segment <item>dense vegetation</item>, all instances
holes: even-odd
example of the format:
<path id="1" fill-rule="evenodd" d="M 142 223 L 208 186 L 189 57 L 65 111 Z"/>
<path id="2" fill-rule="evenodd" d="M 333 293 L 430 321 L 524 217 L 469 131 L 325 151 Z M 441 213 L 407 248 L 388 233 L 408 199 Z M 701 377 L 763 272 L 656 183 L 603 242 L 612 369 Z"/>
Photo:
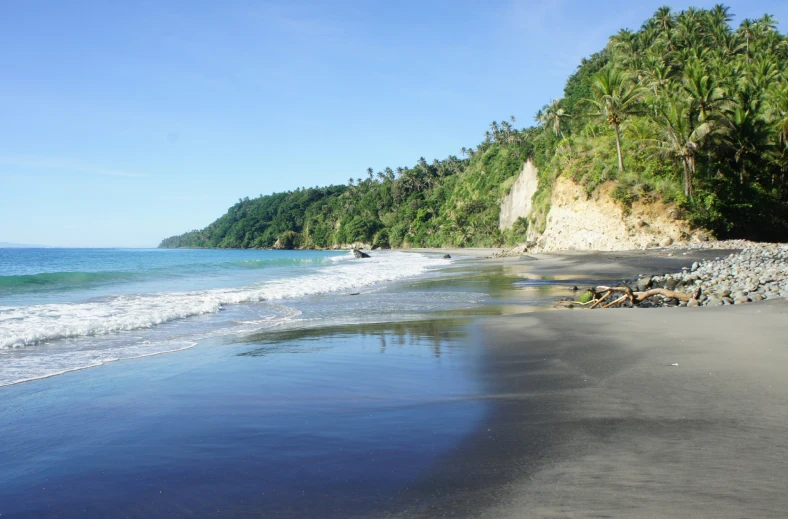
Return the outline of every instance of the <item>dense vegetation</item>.
<path id="1" fill-rule="evenodd" d="M 676 204 L 686 219 L 721 236 L 743 236 L 762 239 L 785 239 L 788 234 L 788 60 L 788 38 L 777 32 L 775 19 L 767 15 L 758 20 L 745 20 L 734 30 L 728 8 L 720 5 L 710 10 L 688 9 L 677 14 L 663 6 L 637 31 L 623 30 L 611 38 L 605 49 L 583 61 L 566 85 L 563 98 L 546 105 L 536 116 L 536 127 L 514 129 L 514 118 L 501 123 L 493 122 L 481 145 L 462 149 L 462 156 L 429 163 L 422 158 L 414 167 L 378 172 L 368 169 L 366 178 L 350 179 L 347 186 L 305 189 L 242 200 L 207 228 L 163 240 L 161 247 L 329 247 L 336 244 L 364 242 L 380 246 L 492 246 L 524 241 L 527 227 L 543 230 L 553 182 L 560 173 L 580 183 L 590 192 L 606 181 L 616 182 L 615 197 L 623 204 L 658 197 Z M 533 216 L 503 234 L 498 228 L 499 204 L 527 159 L 532 157 L 541 173 Z"/>

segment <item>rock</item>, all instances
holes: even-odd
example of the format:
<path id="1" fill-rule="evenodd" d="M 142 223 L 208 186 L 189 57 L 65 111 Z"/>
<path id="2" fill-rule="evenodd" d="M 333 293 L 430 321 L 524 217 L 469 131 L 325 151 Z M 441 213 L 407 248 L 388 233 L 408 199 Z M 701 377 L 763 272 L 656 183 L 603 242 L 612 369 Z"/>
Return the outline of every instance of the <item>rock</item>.
<path id="1" fill-rule="evenodd" d="M 663 247 L 667 247 L 673 244 L 673 240 L 671 237 L 667 236 L 660 241 L 660 246 Z"/>
<path id="2" fill-rule="evenodd" d="M 715 294 L 722 299 L 723 298 L 725 298 L 731 296 L 731 291 L 728 289 L 721 289 Z"/>
<path id="3" fill-rule="evenodd" d="M 711 296 L 708 300 L 707 305 L 710 306 L 719 306 L 723 304 L 723 301 L 719 298 L 715 296 Z"/>
<path id="4" fill-rule="evenodd" d="M 724 304 L 728 305 L 732 305 L 734 304 L 734 300 L 732 298 L 728 297 L 723 297 L 722 300 Z"/>
<path id="5" fill-rule="evenodd" d="M 669 290 L 674 290 L 679 282 L 677 280 L 672 278 L 668 278 L 664 283 L 664 287 Z"/>
<path id="6" fill-rule="evenodd" d="M 353 253 L 356 258 L 369 258 L 371 257 L 367 254 L 357 249 L 353 249 Z"/>
<path id="7" fill-rule="evenodd" d="M 652 281 L 649 277 L 643 277 L 637 280 L 637 287 L 639 291 L 644 291 L 648 289 L 651 285 Z"/>
<path id="8" fill-rule="evenodd" d="M 758 301 L 762 301 L 764 298 L 764 296 L 756 293 L 757 294 L 752 294 L 749 296 L 750 300 L 754 302 Z"/>
<path id="9" fill-rule="evenodd" d="M 741 295 L 735 298 L 736 305 L 737 304 L 741 304 L 750 302 L 750 298 L 744 295 Z"/>
<path id="10" fill-rule="evenodd" d="M 443 259 L 451 259 L 451 255 L 447 254 L 445 254 L 444 256 L 443 254 Z"/>
<path id="11" fill-rule="evenodd" d="M 694 262 L 691 267 L 691 271 L 696 271 L 699 267 L 700 266 L 698 262 Z"/>
<path id="12" fill-rule="evenodd" d="M 699 307 L 700 305 L 699 301 L 697 299 L 693 298 L 689 300 L 687 304 L 688 307 Z"/>

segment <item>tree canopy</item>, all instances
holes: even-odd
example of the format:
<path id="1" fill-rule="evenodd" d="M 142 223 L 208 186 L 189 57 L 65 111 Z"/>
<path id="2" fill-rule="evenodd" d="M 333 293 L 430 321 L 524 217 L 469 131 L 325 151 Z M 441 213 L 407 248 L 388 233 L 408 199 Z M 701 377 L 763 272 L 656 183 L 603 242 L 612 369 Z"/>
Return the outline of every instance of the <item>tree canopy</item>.
<path id="1" fill-rule="evenodd" d="M 494 246 L 524 241 L 526 228 L 543 229 L 553 183 L 559 174 L 576 180 L 590 192 L 608 180 L 618 183 L 615 193 L 623 205 L 640 198 L 658 197 L 676 204 L 682 217 L 723 237 L 748 237 L 756 239 L 786 239 L 788 227 L 788 39 L 777 31 L 775 18 L 767 15 L 732 28 L 729 8 L 719 4 L 710 10 L 690 8 L 677 13 L 663 6 L 637 30 L 623 30 L 611 37 L 605 49 L 582 61 L 565 86 L 563 98 L 552 101 L 536 114 L 536 126 L 517 130 L 515 117 L 491 124 L 479 145 L 461 148 L 460 155 L 430 162 L 421 157 L 413 167 L 368 169 L 364 178 L 350 179 L 348 185 L 310 188 L 240 200 L 224 215 L 204 229 L 165 239 L 161 247 L 326 247 L 358 241 L 383 246 Z M 528 157 L 539 167 L 540 183 L 530 220 L 505 233 L 498 230 L 499 205 Z"/>

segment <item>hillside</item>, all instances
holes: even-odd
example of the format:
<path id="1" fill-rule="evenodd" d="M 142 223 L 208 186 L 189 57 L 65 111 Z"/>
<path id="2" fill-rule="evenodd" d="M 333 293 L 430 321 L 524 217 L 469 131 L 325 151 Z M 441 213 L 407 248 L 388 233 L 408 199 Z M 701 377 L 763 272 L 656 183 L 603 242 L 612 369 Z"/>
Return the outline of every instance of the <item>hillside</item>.
<path id="1" fill-rule="evenodd" d="M 583 61 L 564 87 L 564 98 L 549 102 L 536 116 L 536 126 L 516 130 L 515 119 L 492 123 L 480 145 L 462 149 L 462 156 L 428 162 L 422 157 L 415 166 L 377 172 L 368 169 L 365 178 L 350 179 L 348 185 L 304 189 L 241 200 L 208 227 L 163 240 L 160 247 L 243 247 L 324 248 L 359 243 L 380 247 L 503 246 L 536 239 L 547 229 L 556 181 L 559 176 L 578 185 L 586 194 L 610 198 L 626 216 L 635 204 L 659 203 L 693 229 L 705 229 L 719 237 L 786 240 L 788 229 L 788 39 L 776 30 L 776 21 L 769 15 L 731 27 L 728 9 L 721 5 L 710 10 L 688 9 L 677 14 L 663 6 L 636 31 L 622 30 L 600 52 Z M 503 230 L 499 226 L 500 206 L 529 157 L 538 171 L 538 186 L 528 214 Z"/>

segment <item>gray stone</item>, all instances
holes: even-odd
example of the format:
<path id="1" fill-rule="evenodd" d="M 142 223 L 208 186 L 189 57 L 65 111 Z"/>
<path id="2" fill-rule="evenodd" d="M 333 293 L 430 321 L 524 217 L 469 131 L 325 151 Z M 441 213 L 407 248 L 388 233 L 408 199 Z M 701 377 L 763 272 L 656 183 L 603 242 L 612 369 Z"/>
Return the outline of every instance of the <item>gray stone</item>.
<path id="1" fill-rule="evenodd" d="M 754 302 L 757 301 L 761 301 L 765 298 L 760 294 L 756 294 L 758 293 L 750 295 L 750 300 Z"/>
<path id="2" fill-rule="evenodd" d="M 700 304 L 698 300 L 694 298 L 692 298 L 687 302 L 687 306 L 690 307 L 696 307 L 700 306 Z"/>
<path id="3" fill-rule="evenodd" d="M 743 295 L 736 297 L 735 301 L 737 304 L 741 304 L 750 302 L 750 298 L 744 295 Z"/>
<path id="4" fill-rule="evenodd" d="M 719 306 L 723 304 L 723 301 L 719 298 L 715 296 L 711 296 L 708 300 L 707 305 L 710 306 Z"/>

